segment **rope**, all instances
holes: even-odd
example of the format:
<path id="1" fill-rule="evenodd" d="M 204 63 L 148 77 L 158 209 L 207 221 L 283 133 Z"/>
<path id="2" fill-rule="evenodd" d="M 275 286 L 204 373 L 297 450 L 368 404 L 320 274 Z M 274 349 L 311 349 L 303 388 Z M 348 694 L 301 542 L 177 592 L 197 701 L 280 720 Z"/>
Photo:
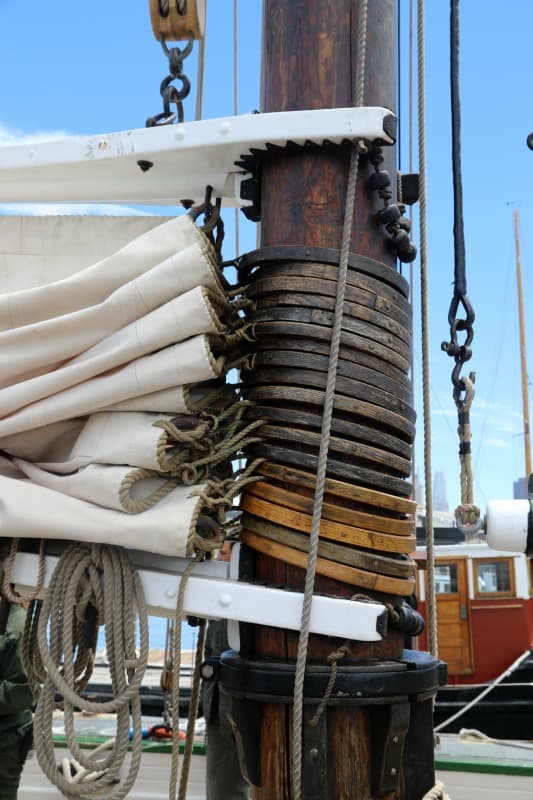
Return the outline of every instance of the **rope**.
<path id="1" fill-rule="evenodd" d="M 524 660 L 530 656 L 530 651 L 527 650 L 511 665 L 493 681 L 478 695 L 475 698 L 453 715 L 434 728 L 435 732 L 438 732 L 453 722 L 469 710 L 479 702 L 507 677 L 511 675 L 514 671 Z"/>
<path id="2" fill-rule="evenodd" d="M 37 628 L 38 649 L 45 675 L 34 718 L 35 744 L 38 761 L 44 774 L 68 797 L 90 797 L 113 785 L 109 800 L 120 800 L 126 796 L 133 785 L 139 769 L 142 747 L 141 708 L 139 690 L 148 660 L 149 647 L 146 608 L 139 576 L 122 549 L 103 545 L 86 545 L 77 543 L 68 547 L 59 559 L 39 614 L 33 607 L 30 630 Z M 116 736 L 108 744 L 110 755 L 96 760 L 94 751 L 87 757 L 77 744 L 73 713 L 78 709 L 93 713 L 116 712 Z M 104 624 L 113 697 L 109 702 L 94 703 L 81 696 L 81 690 L 87 683 L 86 659 L 82 651 L 95 647 L 96 624 Z M 63 700 L 66 742 L 74 759 L 75 771 L 85 770 L 82 783 L 74 782 L 70 767 L 65 773 L 56 767 L 52 731 L 52 724 L 56 693 L 62 694 Z M 132 754 L 128 770 L 122 782 L 119 774 L 128 751 L 131 724 L 133 728 Z M 139 616 L 140 643 L 138 655 L 135 640 L 136 622 L 134 608 Z M 92 610 L 94 610 L 94 629 L 89 641 L 85 641 Z M 118 618 L 122 625 L 113 624 Z"/>
<path id="3" fill-rule="evenodd" d="M 172 705 L 173 723 L 172 749 L 169 785 L 169 800 L 175 800 L 178 783 L 179 757 L 179 726 L 176 722 L 179 717 L 179 698 L 180 694 L 179 677 L 181 669 L 181 638 L 179 634 L 184 614 L 184 598 L 188 580 L 197 563 L 202 559 L 204 553 L 198 553 L 189 563 L 183 573 L 180 582 L 177 598 L 174 619 L 174 627 L 175 631 L 173 657 Z M 179 800 L 182 798 L 180 785 Z"/>
<path id="4" fill-rule="evenodd" d="M 238 0 L 233 0 L 233 112 L 234 116 L 238 115 L 239 84 L 238 79 L 239 56 L 238 51 L 238 24 L 239 20 L 238 9 Z M 235 208 L 235 250 L 236 258 L 238 258 L 240 253 L 240 221 L 239 208 Z"/>
<path id="5" fill-rule="evenodd" d="M 202 119 L 203 109 L 203 95 L 205 66 L 205 43 L 207 36 L 207 21 L 208 17 L 207 10 L 207 0 L 205 0 L 206 6 L 204 35 L 199 42 L 198 56 L 197 79 L 196 107 L 195 112 L 195 118 L 197 121 Z"/>
<path id="6" fill-rule="evenodd" d="M 503 744 L 508 747 L 524 750 L 533 750 L 533 744 L 529 741 L 520 742 L 515 740 L 501 739 L 492 738 L 488 736 L 476 729 L 460 729 L 458 736 L 461 741 L 481 742 L 495 744 Z"/>
<path id="7" fill-rule="evenodd" d="M 449 796 L 445 791 L 445 785 L 440 781 L 436 781 L 434 787 L 427 792 L 423 797 L 422 800 L 450 800 Z"/>
<path id="8" fill-rule="evenodd" d="M 315 714 L 310 722 L 311 727 L 317 725 L 331 697 L 336 679 L 338 662 L 344 658 L 350 656 L 351 651 L 348 645 L 344 645 L 339 648 L 328 655 L 326 660 L 331 666 L 330 674 L 324 695 L 318 706 Z"/>
<path id="9" fill-rule="evenodd" d="M 195 725 L 198 713 L 201 690 L 201 676 L 200 669 L 203 658 L 206 633 L 206 619 L 200 621 L 200 626 L 195 659 L 193 683 L 191 693 L 184 751 L 182 770 L 180 778 L 179 795 L 179 800 L 185 800 L 190 770 L 191 760 L 193 752 Z"/>
<path id="10" fill-rule="evenodd" d="M 315 577 L 317 561 L 328 453 L 341 334 L 351 234 L 353 221 L 361 145 L 356 143 L 351 152 L 337 287 L 323 416 L 309 548 L 295 675 L 293 727 L 293 784 L 294 800 L 302 800 L 302 740 L 304 683 Z M 358 39 L 358 66 L 356 80 L 355 105 L 362 106 L 364 99 L 364 82 L 366 62 L 366 37 L 368 0 L 363 0 L 360 7 Z"/>
<path id="11" fill-rule="evenodd" d="M 19 545 L 20 538 L 13 538 L 11 542 L 10 550 L 2 581 L 2 593 L 12 604 L 20 604 L 31 601 L 37 597 L 41 592 L 43 587 L 45 575 L 45 555 L 46 539 L 41 539 L 39 545 L 38 574 L 35 588 L 31 594 L 26 596 L 20 594 L 14 590 L 11 580 Z"/>
<path id="12" fill-rule="evenodd" d="M 461 404 L 461 410 L 459 417 L 458 433 L 460 445 L 459 452 L 461 492 L 461 503 L 456 510 L 456 515 L 460 515 L 463 526 L 476 526 L 480 518 L 480 508 L 474 504 L 474 482 L 471 457 L 471 441 L 472 435 L 469 415 L 475 394 L 474 383 L 470 377 L 464 376 L 462 380 L 465 387 L 465 397 Z"/>
<path id="13" fill-rule="evenodd" d="M 419 157 L 420 247 L 421 314 L 422 332 L 423 413 L 424 431 L 424 461 L 426 512 L 425 530 L 426 536 L 428 596 L 428 629 L 429 651 L 434 657 L 438 657 L 437 616 L 435 590 L 435 561 L 433 515 L 431 432 L 430 365 L 428 278 L 427 251 L 427 201 L 426 197 L 425 104 L 425 59 L 424 4 L 423 0 L 418 1 L 418 101 Z"/>

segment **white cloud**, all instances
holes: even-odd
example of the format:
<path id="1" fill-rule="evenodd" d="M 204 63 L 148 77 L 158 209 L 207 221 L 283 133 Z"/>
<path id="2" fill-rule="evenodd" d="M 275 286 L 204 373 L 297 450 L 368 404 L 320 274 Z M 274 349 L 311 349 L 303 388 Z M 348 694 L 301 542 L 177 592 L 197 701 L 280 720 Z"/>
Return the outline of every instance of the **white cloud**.
<path id="1" fill-rule="evenodd" d="M 49 131 L 43 132 L 25 133 L 16 129 L 8 127 L 0 123 L 0 142 L 2 145 L 35 143 L 42 141 L 60 140 L 68 137 L 70 135 L 65 131 Z"/>
<path id="2" fill-rule="evenodd" d="M 103 204 L 99 203 L 91 204 L 64 204 L 52 203 L 48 204 L 38 203 L 33 204 L 29 203 L 10 203 L 0 204 L 0 214 L 7 215 L 42 216 L 74 215 L 119 216 L 146 216 L 150 213 L 143 210 L 124 205 L 114 204 Z"/>
<path id="3" fill-rule="evenodd" d="M 7 215 L 14 215 L 18 214 L 31 216 L 64 215 L 98 215 L 121 216 L 148 216 L 150 212 L 125 205 L 118 204 L 60 203 L 0 203 L 0 214 Z M 53 131 L 26 133 L 6 126 L 0 123 L 0 146 L 35 143 L 41 141 L 61 140 L 70 137 L 69 133 L 65 131 Z"/>
<path id="4" fill-rule="evenodd" d="M 510 445 L 508 441 L 500 438 L 487 438 L 484 442 L 484 446 L 491 447 L 501 449 L 510 449 Z"/>

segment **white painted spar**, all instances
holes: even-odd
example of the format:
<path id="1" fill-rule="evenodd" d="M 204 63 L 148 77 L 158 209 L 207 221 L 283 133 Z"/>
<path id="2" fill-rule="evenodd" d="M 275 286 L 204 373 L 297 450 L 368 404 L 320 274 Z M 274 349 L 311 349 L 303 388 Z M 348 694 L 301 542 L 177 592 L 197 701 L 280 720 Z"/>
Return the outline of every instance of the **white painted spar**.
<path id="1" fill-rule="evenodd" d="M 267 144 L 285 147 L 288 142 L 321 144 L 326 141 L 338 144 L 346 140 L 394 142 L 387 130 L 394 117 L 390 110 L 378 107 L 357 107 L 254 114 L 198 121 L 118 132 L 18 144 L 3 144 L 0 148 L 0 202 L 82 202 L 164 204 L 177 205 L 183 198 L 202 203 L 207 185 L 213 186 L 213 195 L 222 199 L 224 205 L 247 206 L 252 202 L 241 198 L 241 182 L 247 177 L 236 163 L 255 149 L 264 150 Z"/>
<path id="2" fill-rule="evenodd" d="M 184 604 L 184 614 L 210 619 L 222 618 L 299 631 L 304 596 L 300 593 L 235 581 L 229 578 L 230 565 L 224 562 L 210 561 L 197 564 L 187 583 Z M 311 618 L 311 632 L 362 641 L 380 641 L 382 636 L 378 629 L 378 619 L 385 611 L 383 604 L 352 601 L 345 599 L 314 596 Z M 138 551 L 128 552 L 138 570 L 150 615 L 169 617 L 175 613 L 176 600 L 183 571 L 189 563 L 188 559 L 162 557 Z M 38 570 L 38 555 L 18 552 L 11 578 L 19 591 L 26 593 L 36 586 Z M 59 557 L 47 555 L 43 591 L 47 588 Z"/>

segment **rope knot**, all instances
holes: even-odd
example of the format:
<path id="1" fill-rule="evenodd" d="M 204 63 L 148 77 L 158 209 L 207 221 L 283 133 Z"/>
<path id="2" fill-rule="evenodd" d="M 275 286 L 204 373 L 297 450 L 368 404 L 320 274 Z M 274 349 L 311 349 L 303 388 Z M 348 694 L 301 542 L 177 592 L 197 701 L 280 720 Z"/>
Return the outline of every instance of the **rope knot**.
<path id="1" fill-rule="evenodd" d="M 331 665 L 337 663 L 344 658 L 349 657 L 351 653 L 351 649 L 346 645 L 343 645 L 328 655 L 326 659 L 327 663 Z"/>

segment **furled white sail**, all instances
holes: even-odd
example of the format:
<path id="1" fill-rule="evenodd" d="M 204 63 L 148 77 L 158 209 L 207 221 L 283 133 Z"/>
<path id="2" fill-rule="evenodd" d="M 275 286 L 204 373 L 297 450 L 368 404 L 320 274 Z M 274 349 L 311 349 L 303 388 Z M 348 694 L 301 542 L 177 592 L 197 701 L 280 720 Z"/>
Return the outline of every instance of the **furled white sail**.
<path id="1" fill-rule="evenodd" d="M 198 514 L 216 515 L 216 506 L 227 496 L 232 456 L 251 431 L 235 406 L 236 392 L 223 384 L 227 360 L 242 321 L 226 290 L 214 247 L 190 216 L 185 215 L 154 225 L 139 217 L 139 235 L 127 240 L 138 221 L 113 228 L 108 219 L 95 217 L 82 224 L 78 218 L 0 219 L 7 244 L 0 257 L 0 347 L 0 475 L 0 528 L 4 535 L 118 544 L 168 555 L 191 555 L 193 542 L 198 540 Z M 110 236 L 104 247 L 97 239 L 100 229 Z M 29 269 L 23 278 L 15 280 L 16 266 Z"/>
<path id="2" fill-rule="evenodd" d="M 202 508 L 202 499 L 195 494 L 202 491 L 206 486 L 181 486 L 174 489 L 155 505 L 141 514 L 129 514 L 97 505 L 39 485 L 29 480 L 18 480 L 0 475 L 0 527 L 3 532 L 22 538 L 40 538 L 109 544 L 149 551 L 163 555 L 191 556 L 198 518 Z"/>

